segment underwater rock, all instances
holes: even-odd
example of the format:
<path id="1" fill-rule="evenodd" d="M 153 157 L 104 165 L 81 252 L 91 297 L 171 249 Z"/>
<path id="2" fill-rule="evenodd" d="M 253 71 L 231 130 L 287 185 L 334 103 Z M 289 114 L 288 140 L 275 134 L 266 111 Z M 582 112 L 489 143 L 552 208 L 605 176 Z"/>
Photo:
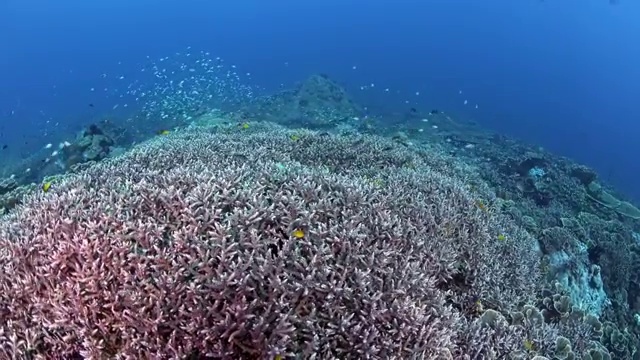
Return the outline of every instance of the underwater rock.
<path id="1" fill-rule="evenodd" d="M 597 176 L 596 172 L 588 167 L 583 165 L 576 165 L 570 172 L 571 176 L 578 179 L 582 184 L 586 186 L 596 180 Z"/>
<path id="2" fill-rule="evenodd" d="M 531 170 L 537 169 L 544 170 L 548 163 L 543 154 L 540 154 L 531 152 L 527 154 L 525 159 L 518 162 L 514 165 L 513 171 L 523 177 L 531 175 Z"/>
<path id="3" fill-rule="evenodd" d="M 313 75 L 294 89 L 286 90 L 271 96 L 259 99 L 239 112 L 241 118 L 249 120 L 258 119 L 295 127 L 304 127 L 317 130 L 329 130 L 341 123 L 357 122 L 363 111 L 361 107 L 354 103 L 343 88 L 326 75 Z"/>
<path id="4" fill-rule="evenodd" d="M 80 132 L 75 140 L 69 145 L 64 147 L 61 152 L 66 170 L 77 164 L 90 161 L 99 161 L 107 157 L 111 151 L 111 147 L 115 145 L 115 141 L 97 124 L 91 124 Z"/>

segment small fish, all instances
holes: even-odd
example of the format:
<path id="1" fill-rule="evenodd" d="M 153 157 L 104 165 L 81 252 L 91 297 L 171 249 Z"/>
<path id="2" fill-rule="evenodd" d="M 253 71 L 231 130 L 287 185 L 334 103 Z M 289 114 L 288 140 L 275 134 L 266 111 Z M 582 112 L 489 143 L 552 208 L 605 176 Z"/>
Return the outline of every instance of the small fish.
<path id="1" fill-rule="evenodd" d="M 8 148 L 8 146 L 9 145 L 5 144 L 3 145 L 2 146 L 2 150 L 4 150 Z"/>
<path id="2" fill-rule="evenodd" d="M 476 296 L 473 296 L 472 299 L 473 300 L 472 305 L 472 309 L 477 313 L 483 313 L 484 311 L 484 306 L 480 298 Z"/>
<path id="3" fill-rule="evenodd" d="M 293 231 L 291 235 L 295 238 L 297 239 L 301 239 L 304 238 L 305 234 L 305 233 L 302 229 L 298 228 Z"/>
<path id="4" fill-rule="evenodd" d="M 45 191 L 45 193 L 49 191 L 52 185 L 53 184 L 49 181 L 42 183 L 42 189 L 44 193 Z"/>
<path id="5" fill-rule="evenodd" d="M 276 356 L 275 354 L 274 360 L 282 360 L 284 359 L 282 355 L 278 354 Z"/>
<path id="6" fill-rule="evenodd" d="M 486 205 L 481 201 L 483 200 L 477 200 L 475 203 L 478 208 L 484 211 L 487 211 L 487 209 Z"/>
<path id="7" fill-rule="evenodd" d="M 300 136 L 296 134 L 292 134 L 291 136 L 290 134 L 290 138 L 292 141 L 296 141 L 300 140 Z"/>
<path id="8" fill-rule="evenodd" d="M 506 236 L 503 234 L 499 234 L 497 237 L 498 240 L 501 241 L 506 241 Z"/>
<path id="9" fill-rule="evenodd" d="M 163 135 L 163 136 L 171 134 L 170 133 L 170 131 L 165 129 L 161 130 L 160 130 L 156 133 L 159 135 Z"/>
<path id="10" fill-rule="evenodd" d="M 535 350 L 535 344 L 530 340 L 526 339 L 525 341 L 524 339 L 524 344 L 523 344 L 525 349 L 530 352 L 534 350 Z"/>
<path id="11" fill-rule="evenodd" d="M 93 108 L 94 106 L 94 104 L 93 103 L 89 103 L 88 106 Z"/>
<path id="12" fill-rule="evenodd" d="M 249 128 L 249 124 L 247 123 L 242 123 L 241 126 L 242 129 L 247 129 Z"/>

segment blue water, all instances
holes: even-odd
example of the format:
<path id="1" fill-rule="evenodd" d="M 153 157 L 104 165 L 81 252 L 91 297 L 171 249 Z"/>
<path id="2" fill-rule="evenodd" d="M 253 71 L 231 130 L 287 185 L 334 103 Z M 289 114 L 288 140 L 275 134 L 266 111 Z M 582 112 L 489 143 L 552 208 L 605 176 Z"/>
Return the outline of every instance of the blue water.
<path id="1" fill-rule="evenodd" d="M 189 46 L 195 51 L 206 51 L 236 66 L 244 81 L 266 91 L 287 87 L 313 73 L 326 73 L 346 86 L 357 100 L 375 109 L 395 111 L 411 106 L 448 111 L 502 133 L 508 134 L 594 167 L 602 176 L 628 196 L 640 201 L 639 129 L 640 59 L 640 3 L 628 0 L 612 6 L 607 0 L 569 0 L 421 1 L 341 0 L 305 1 L 277 0 L 194 1 L 142 0 L 81 1 L 4 0 L 0 7 L 0 143 L 10 146 L 1 156 L 20 157 L 91 122 L 121 101 L 111 91 L 121 85 L 117 77 L 135 78 L 146 61 L 183 52 Z"/>

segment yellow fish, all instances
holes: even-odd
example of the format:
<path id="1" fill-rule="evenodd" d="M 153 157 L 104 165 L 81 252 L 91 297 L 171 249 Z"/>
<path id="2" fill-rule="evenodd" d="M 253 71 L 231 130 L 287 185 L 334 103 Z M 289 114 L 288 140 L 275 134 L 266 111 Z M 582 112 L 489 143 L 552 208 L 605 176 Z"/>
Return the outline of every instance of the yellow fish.
<path id="1" fill-rule="evenodd" d="M 305 232 L 301 229 L 297 229 L 293 231 L 291 235 L 295 238 L 300 239 L 304 237 L 305 236 Z"/>
<path id="2" fill-rule="evenodd" d="M 247 129 L 249 128 L 249 124 L 248 123 L 244 123 L 242 124 L 241 125 L 242 129 Z"/>
<path id="3" fill-rule="evenodd" d="M 170 131 L 165 129 L 166 130 L 161 130 L 156 133 L 159 135 L 166 135 L 170 134 Z"/>
<path id="4" fill-rule="evenodd" d="M 525 340 L 524 341 L 524 346 L 526 350 L 530 352 L 534 350 L 535 348 L 535 346 L 533 342 L 527 339 Z"/>
<path id="5" fill-rule="evenodd" d="M 479 299 L 477 300 L 476 300 L 474 304 L 475 304 L 475 310 L 479 313 L 480 313 L 484 312 L 484 308 L 482 303 L 480 299 Z"/>
<path id="6" fill-rule="evenodd" d="M 45 191 L 45 193 L 49 191 L 52 185 L 53 184 L 49 181 L 42 183 L 42 189 L 44 193 Z"/>
<path id="7" fill-rule="evenodd" d="M 293 141 L 298 141 L 300 138 L 300 136 L 296 134 L 292 134 L 291 136 L 290 134 L 290 139 Z"/>
<path id="8" fill-rule="evenodd" d="M 503 234 L 499 234 L 497 238 L 500 241 L 504 241 L 506 240 L 506 236 Z"/>

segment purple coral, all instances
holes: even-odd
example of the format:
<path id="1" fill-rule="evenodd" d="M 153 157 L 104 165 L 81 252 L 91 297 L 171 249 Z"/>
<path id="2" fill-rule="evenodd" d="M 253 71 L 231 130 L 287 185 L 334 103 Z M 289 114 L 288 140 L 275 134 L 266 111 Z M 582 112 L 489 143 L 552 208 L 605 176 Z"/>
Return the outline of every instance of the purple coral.
<path id="1" fill-rule="evenodd" d="M 182 358 L 191 357 L 236 358 L 272 358 L 277 355 L 307 358 L 446 358 L 465 352 L 474 342 L 460 343 L 471 313 L 465 310 L 469 293 L 505 311 L 532 299 L 537 288 L 537 264 L 534 255 L 525 255 L 533 239 L 475 206 L 475 199 L 457 180 L 428 168 L 420 157 L 396 148 L 385 157 L 379 183 L 370 179 L 378 164 L 367 154 L 384 151 L 379 139 L 357 140 L 361 156 L 350 166 L 341 154 L 322 153 L 323 142 L 314 134 L 304 135 L 314 140 L 293 142 L 279 130 L 252 135 L 177 134 L 141 145 L 120 158 L 108 160 L 58 182 L 48 194 L 35 194 L 0 222 L 0 356 L 8 358 L 27 355 L 43 358 Z M 328 172 L 317 162 L 324 157 L 328 163 L 341 163 L 339 174 Z M 505 243 L 494 240 L 499 230 L 519 239 Z M 293 229 L 304 229 L 304 238 L 290 236 Z"/>

